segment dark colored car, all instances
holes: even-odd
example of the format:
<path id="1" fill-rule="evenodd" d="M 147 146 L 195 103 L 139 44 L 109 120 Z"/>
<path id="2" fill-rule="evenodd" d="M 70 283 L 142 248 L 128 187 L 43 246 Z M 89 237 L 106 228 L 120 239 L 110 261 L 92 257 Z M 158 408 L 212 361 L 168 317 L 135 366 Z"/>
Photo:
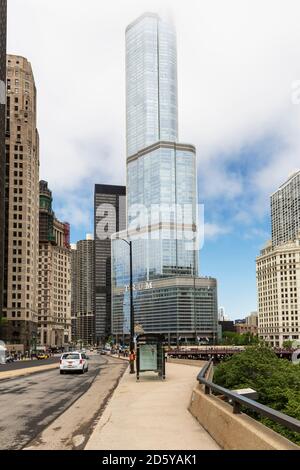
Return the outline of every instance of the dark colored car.
<path id="1" fill-rule="evenodd" d="M 15 361 L 14 357 L 10 355 L 6 357 L 5 362 L 7 363 L 11 363 Z"/>

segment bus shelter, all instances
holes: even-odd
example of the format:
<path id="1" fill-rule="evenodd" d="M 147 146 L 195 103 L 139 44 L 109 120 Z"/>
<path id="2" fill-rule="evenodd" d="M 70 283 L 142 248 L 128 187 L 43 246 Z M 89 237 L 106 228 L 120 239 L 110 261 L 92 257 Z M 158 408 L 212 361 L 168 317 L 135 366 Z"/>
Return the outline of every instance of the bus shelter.
<path id="1" fill-rule="evenodd" d="M 142 334 L 137 337 L 137 360 L 136 362 L 137 378 L 138 381 L 141 373 L 151 371 L 157 373 L 159 377 L 163 380 L 165 379 L 165 361 L 164 340 L 164 336 L 155 334 Z"/>

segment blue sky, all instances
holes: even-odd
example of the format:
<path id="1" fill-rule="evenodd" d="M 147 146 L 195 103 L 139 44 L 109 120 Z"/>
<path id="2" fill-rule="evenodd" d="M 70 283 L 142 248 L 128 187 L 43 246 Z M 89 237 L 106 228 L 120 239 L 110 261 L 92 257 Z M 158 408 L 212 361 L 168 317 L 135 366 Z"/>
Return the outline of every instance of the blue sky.
<path id="1" fill-rule="evenodd" d="M 294 0 L 196 0 L 178 0 L 85 0 L 71 0 L 54 0 L 47 2 L 36 0 L 9 0 L 8 52 L 25 56 L 31 61 L 38 92 L 38 127 L 40 135 L 40 177 L 48 181 L 53 193 L 57 217 L 70 222 L 73 242 L 85 237 L 86 233 L 93 232 L 92 210 L 94 183 L 125 184 L 125 27 L 144 11 L 155 11 L 172 19 L 176 25 L 178 41 L 179 118 L 179 140 L 196 145 L 198 159 L 199 201 L 205 205 L 205 243 L 200 255 L 201 273 L 217 277 L 219 284 L 219 302 L 232 318 L 240 318 L 256 308 L 255 258 L 270 235 L 270 195 L 292 172 L 300 167 L 300 105 L 293 100 L 293 93 L 298 86 L 300 95 L 300 1 Z"/>

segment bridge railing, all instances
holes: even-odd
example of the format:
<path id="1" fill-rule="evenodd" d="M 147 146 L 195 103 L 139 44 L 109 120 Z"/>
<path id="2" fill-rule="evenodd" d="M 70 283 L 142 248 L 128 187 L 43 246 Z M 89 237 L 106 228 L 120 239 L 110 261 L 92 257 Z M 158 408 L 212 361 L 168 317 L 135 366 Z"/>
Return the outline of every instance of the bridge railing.
<path id="1" fill-rule="evenodd" d="M 197 348 L 174 349 L 170 349 L 166 351 L 168 357 L 175 358 L 186 358 L 197 359 L 214 357 L 216 360 L 221 359 L 225 357 L 234 355 L 239 353 L 245 351 L 246 347 L 242 346 L 238 346 L 224 347 L 217 346 L 213 347 Z M 294 350 L 290 349 L 273 349 L 274 353 L 280 358 L 291 360 L 294 352 Z"/>
<path id="2" fill-rule="evenodd" d="M 220 394 L 230 400 L 233 406 L 233 413 L 237 414 L 241 413 L 241 405 L 248 409 L 256 412 L 260 415 L 265 417 L 284 426 L 292 431 L 300 433 L 300 421 L 296 419 L 255 401 L 215 384 L 211 381 L 206 379 L 207 374 L 213 364 L 213 359 L 210 359 L 201 370 L 197 377 L 199 383 L 205 386 L 205 394 L 209 394 L 213 392 Z"/>

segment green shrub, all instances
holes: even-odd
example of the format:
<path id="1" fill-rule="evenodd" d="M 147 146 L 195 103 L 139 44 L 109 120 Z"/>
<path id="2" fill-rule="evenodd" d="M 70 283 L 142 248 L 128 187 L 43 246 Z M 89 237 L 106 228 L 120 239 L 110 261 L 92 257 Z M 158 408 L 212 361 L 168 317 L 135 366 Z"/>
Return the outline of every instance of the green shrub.
<path id="1" fill-rule="evenodd" d="M 258 401 L 274 409 L 300 420 L 300 364 L 296 365 L 284 359 L 279 359 L 271 349 L 264 345 L 259 345 L 248 348 L 244 351 L 219 364 L 216 368 L 214 376 L 214 382 L 228 389 L 251 388 L 257 391 L 259 396 Z M 300 445 L 300 434 L 291 431 L 280 425 L 275 423 L 268 419 L 264 418 L 257 418 L 262 422 L 287 438 Z"/>

